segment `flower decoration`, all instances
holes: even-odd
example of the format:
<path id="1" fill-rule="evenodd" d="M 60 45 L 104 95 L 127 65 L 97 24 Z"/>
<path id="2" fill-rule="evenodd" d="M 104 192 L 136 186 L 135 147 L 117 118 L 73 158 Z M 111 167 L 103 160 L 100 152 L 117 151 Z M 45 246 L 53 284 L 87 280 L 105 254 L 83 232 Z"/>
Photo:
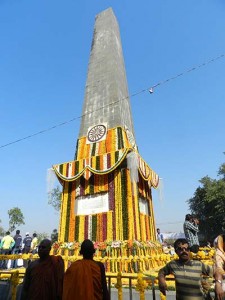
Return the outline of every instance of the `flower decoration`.
<path id="1" fill-rule="evenodd" d="M 112 241 L 111 246 L 113 248 L 120 248 L 121 246 L 121 241 Z"/>

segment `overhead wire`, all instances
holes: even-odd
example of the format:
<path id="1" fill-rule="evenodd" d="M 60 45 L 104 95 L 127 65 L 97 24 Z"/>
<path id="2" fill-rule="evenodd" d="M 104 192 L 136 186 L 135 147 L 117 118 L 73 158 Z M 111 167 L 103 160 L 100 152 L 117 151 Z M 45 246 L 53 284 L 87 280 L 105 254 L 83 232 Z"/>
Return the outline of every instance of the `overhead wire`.
<path id="1" fill-rule="evenodd" d="M 75 117 L 71 119 L 42 130 L 37 132 L 18 139 L 2 145 L 1 144 L 0 149 L 11 145 L 31 138 L 38 135 L 42 134 L 46 132 L 54 129 L 58 127 L 63 126 L 74 121 L 79 119 L 87 115 L 102 109 L 109 106 L 113 105 L 119 102 L 136 96 L 147 91 L 151 94 L 153 93 L 155 88 L 168 82 L 176 79 L 179 77 L 196 70 L 197 69 L 207 65 L 214 62 L 219 59 L 225 57 L 225 54 L 222 54 L 201 64 L 193 67 L 176 75 L 165 80 L 159 82 L 145 89 L 143 89 L 137 92 L 120 99 L 103 106 L 94 110 L 87 112 L 87 113 L 77 117 Z"/>
<path id="2" fill-rule="evenodd" d="M 55 125 L 40 131 L 29 135 L 19 139 L 13 141 L 6 144 L 0 146 L 0 148 L 3 148 L 8 146 L 19 142 L 30 138 L 35 136 L 46 132 L 54 129 L 61 126 L 65 125 L 83 117 L 87 115 L 102 109 L 109 106 L 114 105 L 114 104 L 126 99 L 130 97 L 128 96 L 122 99 L 115 101 L 101 107 L 91 111 L 87 112 L 87 113 L 77 117 L 75 117 L 67 121 L 65 121 L 61 123 Z"/>
<path id="3" fill-rule="evenodd" d="M 222 54 L 218 56 L 203 63 L 199 65 L 193 67 L 184 71 L 183 72 L 178 74 L 163 81 L 159 82 L 156 84 L 152 86 L 148 89 L 150 93 L 153 93 L 155 88 L 168 82 L 172 80 L 176 79 L 181 76 L 185 75 L 185 74 L 196 70 L 197 69 L 207 65 L 214 62 L 219 59 L 223 58 L 225 55 L 225 54 Z"/>

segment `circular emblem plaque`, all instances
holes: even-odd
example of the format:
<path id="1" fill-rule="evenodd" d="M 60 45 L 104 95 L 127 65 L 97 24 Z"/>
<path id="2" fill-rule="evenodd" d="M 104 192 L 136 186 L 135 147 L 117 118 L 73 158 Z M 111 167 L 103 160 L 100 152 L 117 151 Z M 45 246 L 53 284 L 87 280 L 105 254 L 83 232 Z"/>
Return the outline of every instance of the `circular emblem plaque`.
<path id="1" fill-rule="evenodd" d="M 106 132 L 106 126 L 101 124 L 102 125 L 97 125 L 92 127 L 89 131 L 87 136 L 89 141 L 92 142 L 97 142 L 102 139 Z"/>

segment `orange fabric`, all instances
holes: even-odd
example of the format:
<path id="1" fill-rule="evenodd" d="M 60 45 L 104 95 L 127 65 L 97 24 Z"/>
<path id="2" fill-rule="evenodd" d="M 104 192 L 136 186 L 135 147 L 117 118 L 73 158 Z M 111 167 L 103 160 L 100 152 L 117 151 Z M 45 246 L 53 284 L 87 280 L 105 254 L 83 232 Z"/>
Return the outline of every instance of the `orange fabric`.
<path id="1" fill-rule="evenodd" d="M 39 259 L 33 262 L 31 262 L 26 271 L 23 287 L 22 291 L 21 300 L 49 300 L 62 299 L 62 292 L 64 269 L 64 263 L 61 256 L 49 256 L 46 260 L 42 261 Z"/>
<path id="2" fill-rule="evenodd" d="M 63 300 L 72 300 L 76 299 L 83 300 L 102 300 L 103 296 L 101 278 L 101 272 L 100 267 L 97 263 L 92 260 L 88 259 L 82 259 L 84 260 L 79 260 L 71 264 L 71 265 L 67 270 L 64 277 L 63 294 Z"/>

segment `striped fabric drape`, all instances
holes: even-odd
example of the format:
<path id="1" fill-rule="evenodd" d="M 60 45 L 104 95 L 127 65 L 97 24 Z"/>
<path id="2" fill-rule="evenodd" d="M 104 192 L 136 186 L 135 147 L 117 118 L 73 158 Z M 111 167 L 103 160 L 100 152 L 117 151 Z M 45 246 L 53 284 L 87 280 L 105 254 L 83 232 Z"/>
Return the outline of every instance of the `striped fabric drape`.
<path id="1" fill-rule="evenodd" d="M 86 137 L 82 137 L 77 141 L 76 160 L 56 165 L 53 168 L 60 182 L 63 186 L 62 202 L 60 219 L 59 236 L 60 241 L 65 242 L 82 241 L 87 238 L 100 242 L 107 241 L 140 240 L 155 240 L 155 225 L 151 192 L 151 187 L 157 188 L 159 177 L 148 165 L 141 157 L 136 149 L 130 143 L 125 130 L 121 126 L 107 130 L 106 139 L 97 143 L 86 143 Z M 99 194 L 99 193 L 107 193 L 108 197 L 108 211 L 95 214 L 85 215 L 75 215 L 76 198 Z M 137 160 L 135 167 L 138 171 L 138 182 L 132 179 L 130 169 L 134 170 L 127 162 L 127 156 L 131 151 Z M 140 196 L 147 201 L 149 215 L 140 214 L 139 203 L 139 198 Z"/>

